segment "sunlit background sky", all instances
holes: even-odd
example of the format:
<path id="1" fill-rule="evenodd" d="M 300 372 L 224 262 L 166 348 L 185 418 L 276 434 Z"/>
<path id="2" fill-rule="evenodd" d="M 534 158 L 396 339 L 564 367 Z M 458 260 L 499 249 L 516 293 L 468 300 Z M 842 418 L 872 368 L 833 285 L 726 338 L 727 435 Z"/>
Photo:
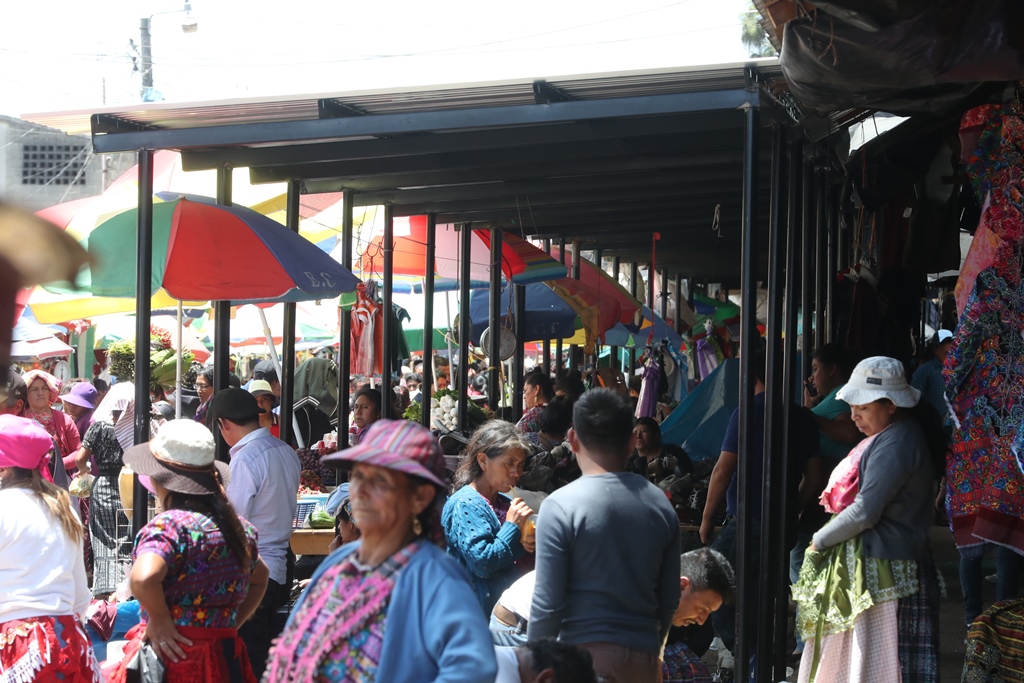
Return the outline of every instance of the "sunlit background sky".
<path id="1" fill-rule="evenodd" d="M 743 61 L 748 56 L 741 42 L 740 16 L 749 6 L 748 0 L 636 0 L 626 3 L 603 0 L 520 0 L 511 4 L 462 0 L 349 2 L 333 0 L 196 0 L 192 5 L 199 31 L 182 33 L 183 3 L 178 0 L 108 0 L 99 3 L 76 0 L 5 2 L 0 30 L 0 114 L 8 115 L 139 103 L 141 76 L 132 69 L 138 53 L 140 18 L 152 15 L 154 86 L 167 101 L 188 101 L 520 78 L 541 78 L 569 74 Z"/>

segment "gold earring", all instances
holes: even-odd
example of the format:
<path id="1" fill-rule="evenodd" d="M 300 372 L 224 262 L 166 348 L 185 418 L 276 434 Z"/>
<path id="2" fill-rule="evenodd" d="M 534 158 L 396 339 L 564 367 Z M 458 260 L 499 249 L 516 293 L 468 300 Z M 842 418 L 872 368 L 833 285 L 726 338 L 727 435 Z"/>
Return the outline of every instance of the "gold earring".
<path id="1" fill-rule="evenodd" d="M 422 524 L 418 516 L 414 516 L 412 523 L 412 530 L 415 536 L 421 536 L 423 533 L 423 529 Z"/>

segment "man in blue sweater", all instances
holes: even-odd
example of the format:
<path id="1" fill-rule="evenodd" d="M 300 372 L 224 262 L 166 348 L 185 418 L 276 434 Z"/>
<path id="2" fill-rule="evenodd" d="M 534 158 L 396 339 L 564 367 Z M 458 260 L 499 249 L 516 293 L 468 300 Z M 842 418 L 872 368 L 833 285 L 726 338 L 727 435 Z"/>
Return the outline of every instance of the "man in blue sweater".
<path id="1" fill-rule="evenodd" d="M 622 397 L 609 390 L 599 389 L 586 392 L 576 404 L 568 440 L 584 476 L 546 498 L 537 526 L 536 581 L 528 628 L 529 641 L 552 637 L 590 651 L 597 676 L 623 683 L 654 683 L 660 676 L 660 655 L 680 599 L 680 532 L 678 518 L 663 492 L 644 478 L 625 471 L 626 462 L 634 447 L 632 410 Z"/>

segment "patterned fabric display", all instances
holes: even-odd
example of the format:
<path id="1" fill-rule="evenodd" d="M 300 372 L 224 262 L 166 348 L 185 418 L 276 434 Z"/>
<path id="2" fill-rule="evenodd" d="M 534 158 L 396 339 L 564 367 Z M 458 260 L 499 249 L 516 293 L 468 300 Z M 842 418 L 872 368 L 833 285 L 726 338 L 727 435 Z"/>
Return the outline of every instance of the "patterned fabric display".
<path id="1" fill-rule="evenodd" d="M 210 628 L 232 628 L 236 626 L 237 608 L 247 594 L 251 573 L 255 567 L 258 556 L 255 528 L 245 520 L 241 520 L 246 535 L 251 561 L 243 570 L 214 521 L 200 513 L 174 509 L 159 514 L 139 532 L 133 553 L 133 559 L 147 552 L 159 555 L 169 567 L 163 588 L 171 615 L 177 625 Z M 143 621 L 148 620 L 143 611 Z"/>
<path id="2" fill-rule="evenodd" d="M 972 187 L 979 199 L 988 198 L 982 220 L 994 237 L 995 252 L 990 266 L 978 272 L 944 366 L 946 393 L 957 422 L 946 470 L 948 485 L 947 508 L 955 541 L 960 548 L 990 541 L 1024 551 L 1024 474 L 1012 450 L 1013 441 L 1024 425 L 1024 287 L 1021 270 L 1024 245 L 1024 120 L 1006 109 L 992 106 L 968 112 L 963 121 L 974 125 L 983 117 L 988 117 L 977 146 L 967 165 Z"/>
<path id="3" fill-rule="evenodd" d="M 284 634 L 274 646 L 264 679 L 265 683 L 284 683 L 288 681 L 358 683 L 374 681 L 381 654 L 388 606 L 399 574 L 419 547 L 419 542 L 412 542 L 375 568 L 367 569 L 357 562 L 355 553 L 324 572 L 310 587 L 300 610 L 293 615 Z"/>

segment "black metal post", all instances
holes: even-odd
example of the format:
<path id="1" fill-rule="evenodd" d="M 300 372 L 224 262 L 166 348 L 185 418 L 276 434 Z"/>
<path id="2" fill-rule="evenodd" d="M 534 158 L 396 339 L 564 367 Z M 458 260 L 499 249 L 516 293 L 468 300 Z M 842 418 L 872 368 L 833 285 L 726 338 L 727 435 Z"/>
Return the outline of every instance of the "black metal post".
<path id="1" fill-rule="evenodd" d="M 825 335 L 825 342 L 832 342 L 835 331 L 834 301 L 838 256 L 839 204 L 839 196 L 838 189 L 829 187 L 828 236 L 828 246 L 826 272 L 826 299 L 825 314 L 826 318 Z"/>
<path id="2" fill-rule="evenodd" d="M 682 314 L 681 316 L 682 302 L 682 276 L 678 272 L 675 277 L 675 297 L 674 301 L 675 305 L 675 311 L 673 319 L 673 327 L 677 333 L 681 334 Z"/>
<path id="3" fill-rule="evenodd" d="M 143 149 L 138 151 L 138 188 L 136 290 L 136 341 L 134 399 L 134 444 L 140 444 L 149 441 L 149 412 L 150 347 L 148 342 L 150 334 L 152 288 L 153 214 L 153 150 Z M 137 534 L 140 529 L 148 523 L 148 493 L 135 474 L 133 478 L 133 509 L 132 516 L 133 534 Z"/>
<path id="4" fill-rule="evenodd" d="M 793 436 L 790 432 L 790 420 L 794 407 L 794 389 L 801 385 L 797 373 L 796 357 L 798 308 L 800 299 L 797 288 L 797 273 L 799 269 L 799 254 L 801 249 L 799 188 L 798 184 L 802 169 L 802 144 L 794 143 L 789 148 L 787 207 L 787 241 L 785 275 L 785 326 L 782 385 L 782 405 L 783 411 L 781 452 L 787 454 L 791 452 Z M 784 679 L 786 671 L 786 655 L 788 647 L 788 610 L 778 609 L 775 614 L 774 631 L 775 638 L 774 661 L 776 680 Z M 781 463 L 782 473 L 779 483 L 779 496 L 785 511 L 785 502 L 795 493 L 789 490 L 788 458 L 784 458 Z M 785 564 L 781 569 L 774 593 L 779 596 L 787 596 L 790 580 Z M 776 519 L 779 537 L 785 538 L 787 523 L 784 513 Z"/>
<path id="5" fill-rule="evenodd" d="M 814 276 L 812 211 L 811 204 L 812 199 L 813 161 L 808 155 L 803 161 L 801 183 L 801 214 L 802 230 L 801 269 L 801 341 L 799 353 L 801 357 L 800 370 L 801 381 L 810 376 L 813 339 Z"/>
<path id="6" fill-rule="evenodd" d="M 559 337 L 556 341 L 555 375 L 556 379 L 561 379 L 564 375 L 563 346 L 563 339 Z M 559 248 L 560 260 L 563 265 L 567 265 L 566 260 L 566 242 L 563 235 L 559 240 Z"/>
<path id="7" fill-rule="evenodd" d="M 427 215 L 424 275 L 424 308 L 423 367 L 421 389 L 421 423 L 424 427 L 431 428 L 431 401 L 433 393 L 434 370 L 433 363 L 434 352 L 433 347 L 435 275 L 436 237 L 436 214 Z"/>
<path id="8" fill-rule="evenodd" d="M 295 398 L 294 394 L 296 307 L 296 303 L 285 303 L 284 308 L 282 352 L 281 363 L 282 374 L 280 378 L 281 386 L 280 423 L 280 438 L 288 444 L 293 438 L 293 419 Z M 287 183 L 286 212 L 286 226 L 294 232 L 298 234 L 300 221 L 300 181 L 292 180 Z M 309 447 L 309 442 L 302 446 Z M 296 442 L 299 435 L 295 435 Z"/>
<path id="9" fill-rule="evenodd" d="M 613 345 L 610 349 L 610 367 L 613 369 L 621 369 L 621 363 L 619 347 Z M 612 276 L 615 281 L 619 282 L 621 262 L 620 256 L 614 256 L 612 260 Z"/>
<path id="10" fill-rule="evenodd" d="M 382 419 L 395 419 L 401 416 L 394 414 L 394 397 L 392 377 L 394 362 L 394 349 L 398 348 L 395 329 L 393 307 L 394 243 L 394 209 L 392 203 L 387 203 L 384 208 L 383 263 L 383 280 L 382 305 L 384 310 L 382 336 L 382 363 L 381 394 L 382 398 L 381 415 Z"/>
<path id="11" fill-rule="evenodd" d="M 513 366 L 514 379 L 512 381 L 513 388 L 511 408 L 513 416 L 520 416 L 523 411 L 523 380 L 525 376 L 525 348 L 523 342 L 525 335 L 525 325 L 526 295 L 525 286 L 516 284 L 512 289 L 516 345 Z"/>
<path id="12" fill-rule="evenodd" d="M 467 381 L 472 323 L 470 312 L 470 293 L 472 230 L 470 223 L 462 223 L 460 230 L 460 259 L 459 354 L 458 411 L 458 426 L 460 430 L 468 429 L 468 390 Z"/>
<path id="13" fill-rule="evenodd" d="M 572 266 L 571 275 L 574 280 L 580 280 L 581 272 L 581 260 L 580 245 L 578 241 L 573 241 Z M 570 371 L 577 371 L 581 365 L 581 350 L 579 345 L 571 345 L 570 354 Z"/>
<path id="14" fill-rule="evenodd" d="M 660 315 L 663 321 L 667 321 L 668 302 L 669 282 L 669 277 L 667 269 L 662 269 L 662 279 L 661 283 L 662 299 L 660 309 Z"/>
<path id="15" fill-rule="evenodd" d="M 229 301 L 218 301 L 214 303 L 215 328 L 214 351 L 214 388 L 215 394 L 229 387 L 228 377 L 230 373 L 230 311 L 231 305 Z M 218 204 L 228 206 L 232 205 L 232 169 L 228 167 L 219 167 L 217 171 L 217 195 L 216 200 Z M 213 429 L 216 436 L 217 459 L 226 463 L 229 459 L 228 446 L 220 434 L 219 429 Z"/>
<path id="16" fill-rule="evenodd" d="M 825 341 L 826 313 L 826 271 L 828 260 L 827 253 L 828 247 L 827 243 L 828 237 L 827 219 L 828 207 L 828 191 L 825 172 L 820 170 L 816 179 L 817 193 L 815 227 L 816 246 L 815 263 L 815 318 L 814 333 L 815 349 L 819 348 Z"/>
<path id="17" fill-rule="evenodd" d="M 347 448 L 349 444 L 351 389 L 351 312 L 339 307 L 339 349 L 337 361 L 338 383 L 339 388 L 338 417 L 339 448 Z M 346 188 L 343 193 L 341 241 L 342 239 L 341 265 L 350 270 L 352 266 L 354 229 L 353 224 L 354 193 Z"/>
<path id="18" fill-rule="evenodd" d="M 770 233 L 768 264 L 768 312 L 766 329 L 767 353 L 764 440 L 762 458 L 762 495 L 760 519 L 761 554 L 759 572 L 759 612 L 756 632 L 757 640 L 756 681 L 770 681 L 775 651 L 774 627 L 776 610 L 786 610 L 789 597 L 774 590 L 788 553 L 778 522 L 779 515 L 784 515 L 785 507 L 779 491 L 785 454 L 781 449 L 783 406 L 782 358 L 783 245 L 784 229 L 781 224 L 781 180 L 785 129 L 777 125 L 773 132 L 772 145 L 769 227 Z"/>
<path id="19" fill-rule="evenodd" d="M 548 337 L 543 340 L 542 355 L 542 360 L 544 371 L 550 375 L 552 369 L 551 366 L 551 339 Z M 551 254 L 551 240 L 546 238 L 543 242 L 544 253 Z M 522 414 L 519 411 L 516 415 Z"/>
<path id="20" fill-rule="evenodd" d="M 742 227 L 740 359 L 739 446 L 737 477 L 737 513 L 738 523 L 736 547 L 737 598 L 736 615 L 735 681 L 749 680 L 750 658 L 756 648 L 752 637 L 758 620 L 757 584 L 754 573 L 758 565 L 758 558 L 749 556 L 748 550 L 757 530 L 754 526 L 754 516 L 760 513 L 749 504 L 753 497 L 755 480 L 749 474 L 755 442 L 763 439 L 763 434 L 755 433 L 754 399 L 755 373 L 752 365 L 757 341 L 756 318 L 757 286 L 755 264 L 757 252 L 757 214 L 758 110 L 752 107 L 745 110 Z"/>
<path id="21" fill-rule="evenodd" d="M 656 275 L 653 262 L 648 265 L 648 274 L 646 298 L 647 299 L 646 303 L 652 314 L 655 312 L 654 303 L 654 286 Z"/>
<path id="22" fill-rule="evenodd" d="M 489 303 L 489 342 L 487 351 L 489 356 L 488 379 L 488 401 L 490 410 L 498 412 L 501 402 L 501 380 L 502 360 L 500 356 L 500 334 L 502 311 L 501 301 L 502 289 L 502 231 L 498 228 L 490 228 L 490 262 Z M 510 289 L 509 296 L 509 309 L 512 305 Z"/>
<path id="23" fill-rule="evenodd" d="M 637 262 L 630 263 L 630 292 L 633 297 L 637 298 L 640 290 L 639 285 L 639 266 Z M 629 349 L 629 359 L 628 368 L 625 377 L 627 385 L 627 390 L 634 373 L 634 367 L 636 363 L 636 349 L 635 345 Z"/>

